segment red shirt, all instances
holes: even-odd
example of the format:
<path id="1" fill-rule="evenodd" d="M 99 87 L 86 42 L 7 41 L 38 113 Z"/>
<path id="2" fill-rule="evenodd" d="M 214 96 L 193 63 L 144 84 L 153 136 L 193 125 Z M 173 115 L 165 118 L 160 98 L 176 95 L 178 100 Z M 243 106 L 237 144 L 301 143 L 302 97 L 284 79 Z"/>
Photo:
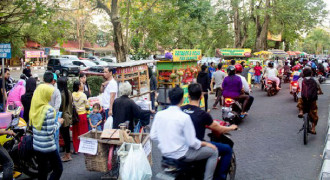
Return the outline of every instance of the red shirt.
<path id="1" fill-rule="evenodd" d="M 262 67 L 260 66 L 255 66 L 254 68 L 255 74 L 256 76 L 260 76 L 261 74 Z"/>

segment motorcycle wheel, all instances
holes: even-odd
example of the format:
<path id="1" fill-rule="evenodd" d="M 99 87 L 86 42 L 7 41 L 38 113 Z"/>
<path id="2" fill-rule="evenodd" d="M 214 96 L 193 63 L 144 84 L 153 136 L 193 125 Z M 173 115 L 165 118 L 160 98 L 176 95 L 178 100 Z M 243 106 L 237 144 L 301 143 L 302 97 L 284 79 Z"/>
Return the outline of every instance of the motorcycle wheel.
<path id="1" fill-rule="evenodd" d="M 232 153 L 232 157 L 230 166 L 227 176 L 227 178 L 225 179 L 229 180 L 233 180 L 235 179 L 236 171 L 236 156 L 234 150 Z"/>
<path id="2" fill-rule="evenodd" d="M 294 98 L 294 101 L 297 102 L 298 100 L 298 98 L 297 93 L 295 93 L 293 94 Z"/>
<path id="3" fill-rule="evenodd" d="M 30 162 L 25 161 L 21 161 L 21 169 L 23 173 L 32 178 L 37 178 L 38 176 L 38 168 L 37 159 L 36 155 L 33 155 L 29 161 Z M 50 163 L 49 165 L 48 172 L 49 174 L 52 171 L 50 167 Z"/>
<path id="4" fill-rule="evenodd" d="M 271 93 L 271 89 L 268 89 L 267 91 L 267 95 L 269 96 L 273 95 Z"/>

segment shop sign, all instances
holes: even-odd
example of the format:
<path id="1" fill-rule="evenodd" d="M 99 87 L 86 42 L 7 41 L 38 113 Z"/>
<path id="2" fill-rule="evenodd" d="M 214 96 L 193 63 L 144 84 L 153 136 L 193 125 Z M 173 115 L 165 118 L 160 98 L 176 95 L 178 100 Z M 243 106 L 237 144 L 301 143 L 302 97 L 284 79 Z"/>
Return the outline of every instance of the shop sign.
<path id="1" fill-rule="evenodd" d="M 251 49 L 245 49 L 229 48 L 224 48 L 226 49 L 222 49 L 220 50 L 222 55 L 225 56 L 229 56 L 244 57 L 250 57 L 251 55 Z"/>
<path id="2" fill-rule="evenodd" d="M 197 60 L 201 60 L 202 56 L 202 54 L 201 50 L 195 49 L 177 49 L 173 50 L 173 61 L 180 61 Z"/>
<path id="3" fill-rule="evenodd" d="M 189 96 L 188 91 L 188 85 L 184 85 L 180 87 L 184 90 L 184 98 L 183 96 L 184 100 L 182 106 L 185 105 L 189 104 L 189 98 L 188 94 Z M 203 96 L 200 102 L 200 107 L 205 107 L 204 98 Z"/>
<path id="4" fill-rule="evenodd" d="M 148 69 L 149 68 L 145 65 L 138 65 L 140 66 L 136 66 L 121 68 L 117 68 L 117 69 L 116 73 L 119 74 L 125 73 L 123 74 L 129 73 L 133 73 L 143 71 Z"/>
<path id="5" fill-rule="evenodd" d="M 33 58 L 37 58 L 46 57 L 44 53 L 44 51 L 25 51 L 25 57 L 26 59 Z"/>
<path id="6" fill-rule="evenodd" d="M 7 43 L 8 44 L 0 44 L 0 58 L 4 58 L 9 59 L 11 58 L 11 44 Z"/>
<path id="7" fill-rule="evenodd" d="M 60 56 L 60 50 L 50 50 L 50 51 L 49 55 L 52 56 Z"/>

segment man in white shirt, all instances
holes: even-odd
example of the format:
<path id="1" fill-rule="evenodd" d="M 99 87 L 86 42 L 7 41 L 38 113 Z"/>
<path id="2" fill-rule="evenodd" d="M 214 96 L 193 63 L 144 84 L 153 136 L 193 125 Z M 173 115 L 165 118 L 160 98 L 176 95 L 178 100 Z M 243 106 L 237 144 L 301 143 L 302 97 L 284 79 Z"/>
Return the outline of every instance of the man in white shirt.
<path id="1" fill-rule="evenodd" d="M 211 86 L 212 86 L 214 81 L 215 83 L 216 95 L 216 99 L 213 105 L 213 109 L 217 109 L 216 105 L 220 102 L 220 107 L 222 104 L 221 98 L 222 96 L 222 83 L 224 79 L 226 76 L 226 75 L 222 70 L 222 63 L 219 63 L 218 65 L 218 69 L 217 71 L 213 73 L 211 82 Z"/>
<path id="2" fill-rule="evenodd" d="M 50 86 L 55 88 L 55 89 L 51 97 L 51 101 L 49 102 L 49 106 L 50 105 L 55 109 L 56 113 L 60 111 L 59 110 L 61 103 L 61 94 L 59 90 L 56 86 L 57 79 L 57 75 L 54 73 L 49 72 L 45 72 L 44 76 L 43 76 L 45 84 L 48 84 Z"/>
<path id="3" fill-rule="evenodd" d="M 103 92 L 101 100 L 101 103 L 105 111 L 106 117 L 106 119 L 113 114 L 112 110 L 113 104 L 114 101 L 117 96 L 118 90 L 118 85 L 114 78 L 113 79 L 114 70 L 116 70 L 110 67 L 105 67 L 104 70 L 104 76 L 107 80 L 106 82 L 102 83 L 100 91 Z"/>
<path id="4" fill-rule="evenodd" d="M 216 147 L 210 143 L 203 141 L 198 140 L 196 137 L 195 129 L 190 116 L 181 111 L 180 107 L 183 102 L 183 96 L 184 92 L 180 87 L 176 87 L 169 91 L 169 97 L 171 105 L 168 109 L 158 112 L 155 116 L 152 126 L 150 134 L 151 139 L 158 142 L 158 147 L 164 157 L 173 159 L 180 160 L 187 162 L 191 162 L 200 160 L 207 159 L 206 167 L 204 174 L 204 179 L 212 180 L 213 178 L 214 171 L 216 167 L 218 154 Z"/>
<path id="5" fill-rule="evenodd" d="M 251 91 L 251 89 L 245 77 L 241 75 L 241 74 L 243 70 L 243 66 L 242 68 L 241 64 L 237 64 L 236 66 L 235 64 L 236 74 L 236 75 L 240 77 L 242 82 L 243 87 L 245 94 L 249 95 L 249 99 L 247 104 L 246 107 L 246 108 L 247 113 L 250 109 L 254 100 L 254 97 L 250 95 Z"/>

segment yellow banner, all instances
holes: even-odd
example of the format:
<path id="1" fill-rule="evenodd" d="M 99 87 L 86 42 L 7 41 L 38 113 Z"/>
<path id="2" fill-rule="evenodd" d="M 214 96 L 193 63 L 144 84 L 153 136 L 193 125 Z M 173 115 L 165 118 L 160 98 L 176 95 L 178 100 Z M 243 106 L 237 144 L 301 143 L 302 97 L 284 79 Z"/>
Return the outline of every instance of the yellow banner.
<path id="1" fill-rule="evenodd" d="M 188 94 L 189 96 L 188 89 L 188 85 L 184 85 L 180 87 L 184 90 L 184 95 L 183 99 L 184 99 L 182 106 L 185 105 L 189 104 L 189 99 Z M 204 98 L 204 96 L 202 96 L 202 98 L 200 102 L 200 107 L 205 107 Z"/>
<path id="2" fill-rule="evenodd" d="M 195 49 L 174 49 L 173 52 L 173 61 L 180 61 L 197 60 L 201 60 L 202 56 L 202 54 L 201 50 Z"/>
<path id="3" fill-rule="evenodd" d="M 267 40 L 278 41 L 282 41 L 282 37 L 281 33 L 276 35 L 271 33 L 268 31 L 267 38 Z"/>
<path id="4" fill-rule="evenodd" d="M 226 57 L 226 56 L 229 57 L 229 56 L 231 57 L 235 56 L 236 57 L 250 57 L 251 55 L 251 49 L 246 49 L 248 48 L 243 49 L 235 48 L 223 48 L 225 49 L 220 49 L 222 55 Z"/>

